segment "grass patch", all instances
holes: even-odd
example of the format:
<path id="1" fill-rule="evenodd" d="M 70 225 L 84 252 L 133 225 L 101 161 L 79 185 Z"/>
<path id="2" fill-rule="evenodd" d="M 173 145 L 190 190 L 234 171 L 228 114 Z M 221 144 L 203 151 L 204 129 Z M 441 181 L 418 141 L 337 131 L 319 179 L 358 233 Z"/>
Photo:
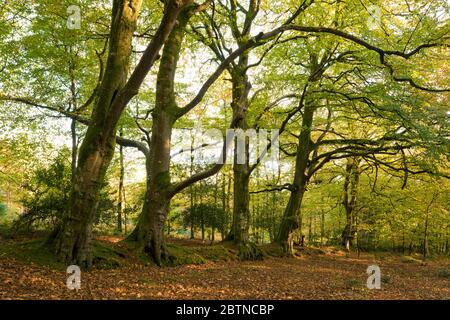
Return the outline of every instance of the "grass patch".
<path id="1" fill-rule="evenodd" d="M 4 223 L 0 223 L 0 239 L 3 238 L 9 238 L 11 234 L 11 228 L 8 224 Z"/>
<path id="2" fill-rule="evenodd" d="M 384 284 L 388 284 L 392 283 L 392 279 L 390 275 L 381 275 L 381 282 Z"/>
<path id="3" fill-rule="evenodd" d="M 0 255 L 4 255 L 28 263 L 34 263 L 36 264 L 50 267 L 54 269 L 63 270 L 68 267 L 62 263 L 57 261 L 51 247 L 47 246 L 42 239 L 36 239 L 34 240 L 24 241 L 20 242 L 14 241 L 4 241 L 0 247 Z"/>
<path id="4" fill-rule="evenodd" d="M 437 273 L 438 277 L 450 279 L 450 268 L 444 268 L 446 267 L 442 268 L 441 268 L 437 270 Z"/>
<path id="5" fill-rule="evenodd" d="M 188 264 L 192 264 L 196 265 L 206 263 L 207 260 L 198 254 L 195 249 L 184 247 L 179 246 L 172 244 L 167 244 L 167 248 L 169 253 L 169 257 L 167 261 L 162 264 L 165 266 L 178 266 Z"/>
<path id="6" fill-rule="evenodd" d="M 315 247 L 298 247 L 296 248 L 299 254 L 306 255 L 326 255 L 327 253 L 324 249 Z"/>
<path id="7" fill-rule="evenodd" d="M 286 257 L 286 254 L 284 250 L 283 249 L 282 245 L 275 243 L 270 243 L 272 244 L 267 244 L 263 245 L 260 247 L 265 257 Z"/>
<path id="8" fill-rule="evenodd" d="M 47 266 L 59 270 L 65 270 L 67 265 L 57 260 L 56 256 L 54 255 L 53 248 L 45 243 L 45 239 L 39 238 L 40 239 L 27 240 L 23 241 L 13 240 L 2 241 L 0 248 L 0 256 L 7 256 L 28 263 L 34 263 L 38 265 Z M 126 264 L 127 255 L 124 251 L 112 244 L 97 241 L 93 241 L 93 264 L 95 268 L 102 269 L 112 269 L 120 267 Z"/>
<path id="9" fill-rule="evenodd" d="M 415 258 L 411 256 L 402 256 L 401 258 L 401 262 L 406 263 L 416 263 L 420 264 L 424 261 Z"/>
<path id="10" fill-rule="evenodd" d="M 199 247 L 192 248 L 196 251 L 196 253 L 205 259 L 211 261 L 232 261 L 237 260 L 237 255 L 236 251 L 231 248 L 225 246 L 220 244 L 216 245 Z"/>
<path id="11" fill-rule="evenodd" d="M 93 241 L 93 264 L 95 268 L 102 269 L 112 269 L 119 268 L 127 264 L 128 255 L 125 250 L 113 244 L 101 241 Z"/>
<path id="12" fill-rule="evenodd" d="M 361 288 L 362 286 L 362 284 L 360 280 L 353 278 L 346 278 L 348 279 L 344 279 L 344 285 L 346 289 L 354 289 Z"/>
<path id="13" fill-rule="evenodd" d="M 264 259 L 264 255 L 261 249 L 256 244 L 252 243 L 244 243 L 239 246 L 238 255 L 238 256 L 241 261 L 255 261 L 262 260 Z"/>
<path id="14" fill-rule="evenodd" d="M 149 287 L 153 287 L 158 285 L 158 283 L 152 279 L 144 277 L 142 277 L 138 279 L 138 282 L 145 285 Z"/>

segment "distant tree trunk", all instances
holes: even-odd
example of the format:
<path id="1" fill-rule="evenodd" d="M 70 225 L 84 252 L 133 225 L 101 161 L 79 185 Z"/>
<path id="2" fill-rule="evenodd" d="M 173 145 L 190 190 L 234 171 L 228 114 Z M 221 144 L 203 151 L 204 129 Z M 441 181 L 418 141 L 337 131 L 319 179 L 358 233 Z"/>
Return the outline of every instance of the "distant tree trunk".
<path id="1" fill-rule="evenodd" d="M 117 216 L 117 228 L 118 232 L 122 233 L 122 222 L 123 204 L 123 200 L 124 178 L 124 159 L 123 148 L 122 144 L 119 148 L 119 163 L 120 167 L 119 180 L 118 201 Z M 120 135 L 122 138 L 123 134 L 122 130 L 120 130 L 120 131 Z"/>
<path id="2" fill-rule="evenodd" d="M 191 241 L 193 239 L 195 239 L 195 230 L 194 221 L 192 217 L 191 216 L 190 227 L 190 237 Z M 192 214 L 192 211 L 191 212 Z"/>
<path id="3" fill-rule="evenodd" d="M 226 188 L 226 184 L 225 173 L 222 173 L 222 191 L 221 195 L 222 207 L 223 212 L 225 215 L 226 218 L 228 213 L 227 210 L 227 201 Z M 220 231 L 221 233 L 221 239 L 224 240 L 225 238 L 226 231 L 225 228 L 226 223 L 225 220 L 222 226 Z"/>
<path id="4" fill-rule="evenodd" d="M 449 238 L 447 233 L 447 235 L 445 244 L 445 248 L 444 253 L 447 253 L 449 250 Z"/>
<path id="5" fill-rule="evenodd" d="M 219 208 L 218 203 L 218 186 L 219 182 L 218 180 L 218 176 L 216 176 L 214 191 L 214 205 L 215 209 L 217 209 Z M 214 243 L 215 239 L 215 232 L 216 226 L 217 216 L 214 216 L 212 220 L 211 227 L 211 244 Z M 217 213 L 217 210 L 216 211 Z"/>
<path id="6" fill-rule="evenodd" d="M 193 211 L 194 213 L 195 195 L 195 187 L 196 186 L 192 185 L 189 187 L 190 203 L 190 213 L 191 217 L 190 222 L 190 239 L 194 239 L 195 237 L 195 232 L 194 228 L 196 227 L 194 225 L 194 221 L 193 217 L 194 217 Z M 191 141 L 190 160 L 190 174 L 192 177 L 192 175 L 194 171 L 194 137 L 191 137 Z"/>
<path id="7" fill-rule="evenodd" d="M 205 225 L 204 212 L 205 211 L 201 210 L 201 220 L 200 218 L 201 226 L 201 238 L 204 243 L 205 240 Z"/>
<path id="8" fill-rule="evenodd" d="M 429 226 L 429 219 L 430 209 L 437 196 L 437 192 L 432 195 L 432 198 L 426 208 L 425 217 L 424 237 L 423 244 L 423 257 L 425 258 L 429 256 L 428 230 Z"/>
<path id="9" fill-rule="evenodd" d="M 405 230 L 403 230 L 402 233 L 402 254 L 405 254 Z"/>
<path id="10" fill-rule="evenodd" d="M 78 140 L 76 128 L 76 120 L 72 120 L 71 123 L 71 138 L 72 142 L 71 149 L 71 158 L 72 156 L 71 165 L 71 181 L 72 185 L 74 184 L 75 180 L 77 164 L 78 146 Z"/>
<path id="11" fill-rule="evenodd" d="M 232 214 L 231 205 L 232 185 L 232 180 L 230 176 L 228 180 L 227 178 L 227 185 L 226 204 L 226 212 L 227 222 L 227 226 L 230 225 L 230 231 L 229 231 L 230 233 L 232 229 Z M 225 240 L 227 236 L 226 236 L 222 239 Z M 230 222 L 231 220 L 231 223 L 228 222 Z"/>
<path id="12" fill-rule="evenodd" d="M 312 215 L 309 216 L 308 233 L 308 245 L 311 245 L 313 241 L 313 229 L 312 231 L 313 223 L 313 219 Z"/>
<path id="13" fill-rule="evenodd" d="M 71 119 L 71 159 L 72 157 L 71 164 L 71 185 L 75 184 L 75 177 L 77 165 L 78 149 L 77 123 L 76 119 Z M 70 88 L 71 94 L 71 100 L 69 103 L 69 108 L 71 112 L 76 112 L 78 108 L 77 99 L 76 81 L 74 73 L 74 69 L 75 67 L 73 63 L 69 63 L 69 71 L 71 78 L 71 84 Z"/>
<path id="14" fill-rule="evenodd" d="M 271 193 L 271 198 L 270 209 L 268 213 L 267 214 L 267 224 L 266 224 L 268 228 L 269 238 L 270 243 L 274 242 L 275 235 L 274 234 L 275 224 L 275 220 L 276 200 L 276 195 L 275 193 Z"/>
<path id="15" fill-rule="evenodd" d="M 343 205 L 345 209 L 346 215 L 346 224 L 343 231 L 342 236 L 343 244 L 348 253 L 353 243 L 357 232 L 355 207 L 357 202 L 357 192 L 359 181 L 360 172 L 359 169 L 359 164 L 360 160 L 356 158 L 352 157 L 353 158 L 347 158 L 346 171 L 346 175 L 344 183 L 344 192 Z"/>
<path id="16" fill-rule="evenodd" d="M 320 245 L 322 246 L 324 245 L 325 231 L 325 214 L 323 210 L 322 209 L 321 216 L 321 234 Z"/>
<path id="17" fill-rule="evenodd" d="M 191 241 L 193 239 L 195 239 L 195 230 L 194 221 L 192 217 L 191 216 L 190 227 L 190 237 Z M 192 214 L 192 211 L 191 212 Z"/>
<path id="18" fill-rule="evenodd" d="M 300 244 L 303 248 L 304 244 L 304 239 L 305 237 L 303 233 L 303 216 L 300 209 L 300 212 L 298 213 L 299 221 L 299 227 L 298 229 L 300 233 L 300 239 L 301 237 Z"/>

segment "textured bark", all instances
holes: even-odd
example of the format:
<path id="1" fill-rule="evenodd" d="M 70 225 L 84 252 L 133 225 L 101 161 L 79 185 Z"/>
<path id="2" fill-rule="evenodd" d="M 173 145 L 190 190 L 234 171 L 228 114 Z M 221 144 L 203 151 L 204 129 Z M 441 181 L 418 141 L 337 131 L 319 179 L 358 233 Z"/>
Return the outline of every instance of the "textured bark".
<path id="1" fill-rule="evenodd" d="M 249 239 L 250 213 L 250 201 L 249 188 L 250 176 L 252 171 L 249 164 L 249 146 L 247 142 L 245 144 L 245 163 L 238 163 L 237 149 L 235 144 L 233 171 L 234 178 L 233 191 L 233 215 L 232 226 L 226 240 L 231 240 L 244 248 Z M 247 73 L 249 66 L 249 51 L 245 51 L 240 56 L 237 64 L 230 66 L 229 71 L 232 78 L 232 102 L 233 118 L 235 122 L 234 128 L 244 130 L 248 129 L 247 116 L 247 109 L 249 105 L 249 97 L 250 86 Z M 257 1 L 251 0 L 248 5 L 243 22 L 242 29 L 239 29 L 236 16 L 238 10 L 235 4 L 231 2 L 230 11 L 236 15 L 231 22 L 232 35 L 239 46 L 243 46 L 249 37 L 251 33 L 252 26 L 259 10 L 259 5 Z"/>
<path id="2" fill-rule="evenodd" d="M 250 170 L 249 161 L 249 146 L 247 142 L 245 144 L 245 163 L 238 163 L 238 151 L 235 144 L 234 152 L 233 175 L 233 215 L 232 226 L 229 234 L 226 240 L 231 240 L 238 244 L 244 243 L 248 241 L 249 225 L 250 214 L 249 203 L 250 198 L 249 193 Z M 245 131 L 248 127 L 246 119 L 247 113 L 249 88 L 248 79 L 245 70 L 248 64 L 248 55 L 243 55 L 240 59 L 238 65 L 232 71 L 232 99 L 233 119 L 236 119 L 235 128 L 244 130 Z"/>
<path id="3" fill-rule="evenodd" d="M 299 212 L 308 181 L 307 173 L 309 156 L 312 150 L 311 130 L 315 108 L 313 106 L 306 104 L 303 113 L 302 128 L 299 137 L 295 165 L 295 172 L 289 199 L 288 204 L 284 212 L 278 232 L 275 241 L 282 245 L 283 249 L 290 254 L 292 253 L 293 243 L 292 233 L 299 227 Z"/>
<path id="4" fill-rule="evenodd" d="M 312 140 L 311 135 L 312 128 L 316 106 L 308 98 L 308 88 L 312 88 L 316 87 L 318 82 L 321 78 L 325 70 L 325 60 L 320 61 L 316 54 L 310 53 L 310 74 L 301 97 L 300 105 L 303 109 L 301 130 L 298 139 L 297 149 L 295 163 L 295 170 L 293 182 L 292 182 L 288 204 L 284 212 L 278 232 L 275 238 L 275 242 L 279 243 L 287 254 L 293 254 L 293 233 L 299 228 L 300 224 L 299 218 L 302 201 L 307 185 L 312 174 L 312 167 L 310 161 L 310 156 L 313 151 L 315 146 Z M 311 238 L 311 230 L 308 237 Z"/>
<path id="5" fill-rule="evenodd" d="M 138 248 L 143 247 L 159 266 L 167 256 L 164 240 L 163 226 L 168 213 L 171 196 L 169 193 L 171 185 L 170 176 L 170 147 L 173 124 L 176 120 L 178 107 L 175 100 L 174 82 L 177 65 L 186 27 L 192 13 L 186 10 L 179 15 L 178 22 L 172 31 L 167 41 L 162 54 L 157 80 L 156 101 L 153 117 L 150 153 L 147 159 L 147 185 L 144 205 L 140 218 L 136 227 L 129 239 L 137 242 Z"/>
<path id="6" fill-rule="evenodd" d="M 143 80 L 155 61 L 159 51 L 173 27 L 180 9 L 178 1 L 170 1 L 166 8 L 160 27 L 148 47 L 143 58 L 127 82 L 128 63 L 131 52 L 131 42 L 143 0 L 114 0 L 113 5 L 108 57 L 104 75 L 97 96 L 90 122 L 84 139 L 79 150 L 79 156 L 70 199 L 70 209 L 58 231 L 55 243 L 56 253 L 59 259 L 67 263 L 75 263 L 82 267 L 90 268 L 92 264 L 91 240 L 93 223 L 97 212 L 98 195 L 107 169 L 111 161 L 114 152 L 117 123 L 126 105 L 137 92 Z"/>
<path id="7" fill-rule="evenodd" d="M 246 171 L 246 164 L 235 164 L 233 171 L 234 175 L 233 188 L 234 186 L 233 199 L 233 219 L 231 232 L 228 236 L 228 240 L 233 240 L 237 244 L 248 242 L 249 222 L 250 215 L 249 204 L 249 176 Z"/>

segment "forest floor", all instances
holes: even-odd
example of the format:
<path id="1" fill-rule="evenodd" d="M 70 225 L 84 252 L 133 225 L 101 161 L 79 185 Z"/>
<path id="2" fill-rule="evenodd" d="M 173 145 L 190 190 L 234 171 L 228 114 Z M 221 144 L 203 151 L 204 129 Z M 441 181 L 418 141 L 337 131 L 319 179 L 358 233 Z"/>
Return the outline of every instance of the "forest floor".
<path id="1" fill-rule="evenodd" d="M 355 254 L 347 255 L 336 248 L 304 249 L 292 258 L 268 257 L 262 261 L 239 261 L 228 257 L 215 259 L 215 261 L 203 260 L 197 264 L 181 264 L 177 266 L 160 268 L 137 259 L 127 259 L 127 265 L 105 265 L 101 268 L 96 267 L 88 272 L 81 272 L 81 289 L 77 291 L 67 289 L 66 282 L 68 276 L 62 266 L 46 265 L 35 259 L 31 260 L 24 259 L 24 255 L 28 255 L 26 241 L 0 239 L 0 299 L 346 299 L 450 299 L 449 259 L 435 259 L 424 262 L 415 258 L 385 253 L 362 253 L 359 257 Z M 374 263 L 380 267 L 382 276 L 381 290 L 371 290 L 366 287 L 367 276 L 366 268 Z M 189 244 L 197 248 L 202 246 L 201 242 L 175 241 L 179 246 Z M 106 238 L 101 241 L 116 247 L 118 239 Z M 215 247 L 205 244 L 198 252 Z"/>

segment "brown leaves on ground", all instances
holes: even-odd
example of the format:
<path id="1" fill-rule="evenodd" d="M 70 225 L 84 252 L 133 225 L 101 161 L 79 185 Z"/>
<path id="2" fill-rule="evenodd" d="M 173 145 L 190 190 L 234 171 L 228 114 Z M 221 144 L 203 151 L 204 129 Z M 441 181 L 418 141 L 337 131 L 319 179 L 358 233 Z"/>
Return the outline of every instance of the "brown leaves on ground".
<path id="1" fill-rule="evenodd" d="M 439 268 L 448 267 L 448 261 L 429 262 L 425 265 L 403 263 L 398 256 L 387 259 L 375 260 L 373 255 L 365 254 L 359 258 L 326 252 L 326 254 L 303 254 L 294 258 L 272 258 L 256 262 L 243 262 L 235 261 L 220 263 L 208 263 L 203 265 L 162 268 L 137 264 L 124 268 L 109 270 L 94 270 L 82 273 L 82 288 L 78 292 L 68 290 L 65 285 L 68 275 L 64 272 L 33 264 L 28 264 L 6 257 L 0 257 L 0 299 L 450 299 L 450 279 L 438 276 Z M 369 290 L 366 286 L 367 275 L 366 270 L 371 263 L 381 266 L 382 280 L 381 290 Z"/>

